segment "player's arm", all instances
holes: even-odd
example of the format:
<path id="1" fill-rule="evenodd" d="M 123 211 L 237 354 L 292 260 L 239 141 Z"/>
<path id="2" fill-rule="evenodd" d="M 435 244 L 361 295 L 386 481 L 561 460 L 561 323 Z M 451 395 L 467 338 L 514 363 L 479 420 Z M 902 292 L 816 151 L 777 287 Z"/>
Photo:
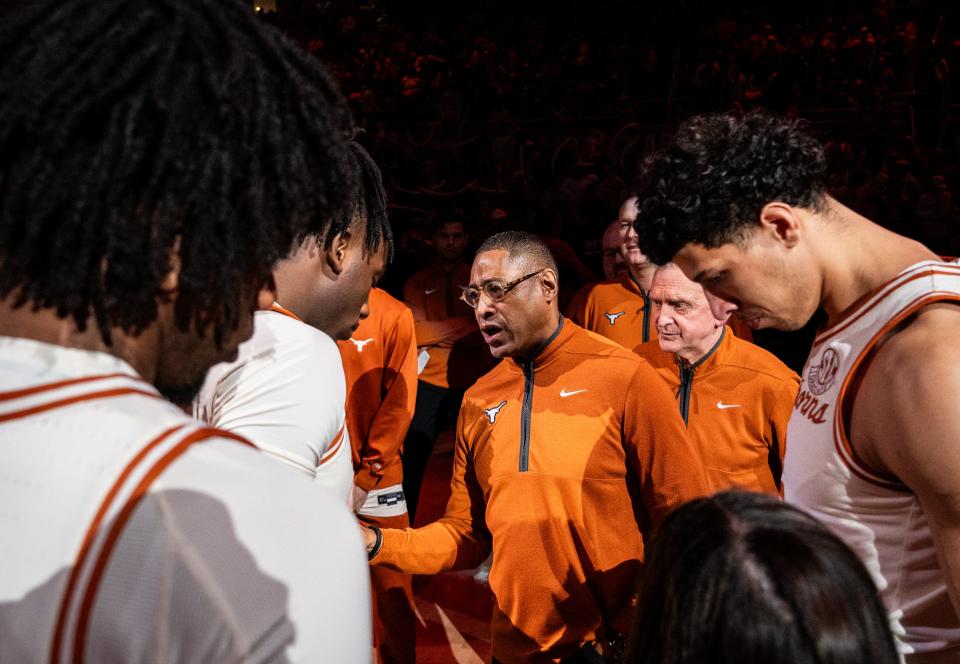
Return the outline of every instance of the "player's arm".
<path id="1" fill-rule="evenodd" d="M 909 326 L 889 337 L 876 351 L 865 371 L 852 408 L 850 424 L 853 446 L 870 464 L 893 473 L 915 493 L 921 504 L 933 536 L 939 559 L 955 609 L 960 613 L 960 410 L 957 406 L 957 396 L 960 392 L 960 346 L 956 341 L 960 326 L 960 305 L 935 304 L 927 307 Z"/>
<path id="2" fill-rule="evenodd" d="M 433 574 L 445 571 L 474 568 L 484 561 L 489 554 L 491 545 L 490 536 L 485 524 L 485 501 L 475 475 L 472 458 L 463 434 L 462 410 L 458 428 L 453 476 L 451 483 L 451 494 L 444 516 L 437 521 L 421 528 L 383 529 L 381 546 L 375 552 L 370 562 L 403 572 L 418 574 Z M 363 530 L 369 552 L 375 545 L 375 535 L 369 528 Z"/>
<path id="3" fill-rule="evenodd" d="M 399 484 L 402 479 L 400 452 L 404 438 L 411 422 L 415 406 L 417 385 L 417 346 L 415 337 L 413 317 L 409 309 L 404 309 L 397 318 L 384 342 L 386 353 L 383 377 L 383 399 L 371 424 L 368 437 L 360 451 L 360 467 L 355 474 L 355 484 L 368 492 L 382 484 Z"/>
<path id="4" fill-rule="evenodd" d="M 346 436 L 344 415 L 345 389 L 341 360 L 336 344 L 310 328 L 299 337 L 286 339 L 269 351 L 253 357 L 241 367 L 223 377 L 218 385 L 215 400 L 216 426 L 254 441 L 258 447 L 272 456 L 313 476 L 324 453 L 340 434 Z M 331 368 L 338 368 L 340 373 L 332 372 Z"/>
<path id="5" fill-rule="evenodd" d="M 673 395 L 665 382 L 647 362 L 643 361 L 638 366 L 626 391 L 624 407 L 624 427 L 625 443 L 632 456 L 646 510 L 655 530 L 671 510 L 688 501 L 711 493 L 711 488 L 705 475 L 701 456 L 688 436 Z"/>

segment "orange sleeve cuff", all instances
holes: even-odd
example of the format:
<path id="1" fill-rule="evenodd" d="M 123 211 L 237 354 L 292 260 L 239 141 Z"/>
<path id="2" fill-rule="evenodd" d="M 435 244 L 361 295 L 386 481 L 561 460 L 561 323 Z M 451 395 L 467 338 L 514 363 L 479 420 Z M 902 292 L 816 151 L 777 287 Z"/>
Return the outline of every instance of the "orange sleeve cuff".
<path id="1" fill-rule="evenodd" d="M 364 490 L 369 491 L 381 486 L 389 486 L 402 483 L 403 476 L 402 465 L 398 457 L 396 463 L 376 471 L 363 461 L 360 467 L 355 473 L 354 478 L 354 484 Z"/>

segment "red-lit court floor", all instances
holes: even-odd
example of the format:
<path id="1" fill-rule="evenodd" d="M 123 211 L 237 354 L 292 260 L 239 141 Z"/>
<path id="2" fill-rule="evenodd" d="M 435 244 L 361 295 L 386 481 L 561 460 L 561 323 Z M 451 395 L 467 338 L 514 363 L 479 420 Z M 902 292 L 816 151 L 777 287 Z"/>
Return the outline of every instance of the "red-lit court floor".
<path id="1" fill-rule="evenodd" d="M 417 664 L 483 664 L 491 660 L 489 626 L 493 599 L 488 586 L 475 580 L 473 571 L 447 573 L 431 576 L 414 576 L 413 585 L 418 618 L 417 631 Z M 421 526 L 431 522 L 443 514 L 449 494 L 449 485 L 452 469 L 452 452 L 436 452 L 431 458 L 426 470 L 417 513 L 416 525 Z"/>

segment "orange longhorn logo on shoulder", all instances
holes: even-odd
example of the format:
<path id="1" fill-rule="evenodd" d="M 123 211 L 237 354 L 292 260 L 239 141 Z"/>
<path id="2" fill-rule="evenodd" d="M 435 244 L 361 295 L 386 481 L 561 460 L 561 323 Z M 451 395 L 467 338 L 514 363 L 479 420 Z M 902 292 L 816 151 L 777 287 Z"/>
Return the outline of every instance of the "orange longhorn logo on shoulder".
<path id="1" fill-rule="evenodd" d="M 625 310 L 620 312 L 612 313 L 606 313 L 602 314 L 608 319 L 611 326 L 615 325 L 616 320 L 621 316 L 625 315 Z"/>
<path id="2" fill-rule="evenodd" d="M 370 338 L 363 340 L 357 340 L 350 338 L 349 340 L 355 345 L 358 352 L 363 352 L 364 346 L 374 341 L 374 339 Z"/>

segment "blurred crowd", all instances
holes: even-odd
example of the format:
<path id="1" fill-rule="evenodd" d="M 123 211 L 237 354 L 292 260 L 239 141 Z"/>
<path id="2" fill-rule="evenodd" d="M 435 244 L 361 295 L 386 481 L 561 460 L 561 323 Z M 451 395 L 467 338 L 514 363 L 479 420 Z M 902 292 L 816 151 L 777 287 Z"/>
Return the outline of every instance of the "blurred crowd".
<path id="1" fill-rule="evenodd" d="M 334 71 L 388 183 L 400 252 L 385 287 L 399 295 L 404 280 L 429 258 L 424 227 L 444 215 L 466 219 L 474 245 L 501 228 L 521 228 L 564 241 L 599 275 L 600 234 L 627 194 L 638 166 L 676 122 L 695 112 L 761 107 L 806 119 L 831 148 L 831 192 L 851 208 L 948 256 L 960 253 L 956 199 L 960 177 L 956 171 L 960 101 L 952 83 L 960 52 L 947 3 L 884 0 L 786 9 L 742 3 L 736 11 L 684 2 L 656 9 L 615 3 L 562 3 L 549 9 L 530 2 L 518 8 L 492 2 L 475 4 L 472 11 L 419 2 L 416 9 L 396 3 L 282 3 L 263 16 L 302 42 Z"/>

